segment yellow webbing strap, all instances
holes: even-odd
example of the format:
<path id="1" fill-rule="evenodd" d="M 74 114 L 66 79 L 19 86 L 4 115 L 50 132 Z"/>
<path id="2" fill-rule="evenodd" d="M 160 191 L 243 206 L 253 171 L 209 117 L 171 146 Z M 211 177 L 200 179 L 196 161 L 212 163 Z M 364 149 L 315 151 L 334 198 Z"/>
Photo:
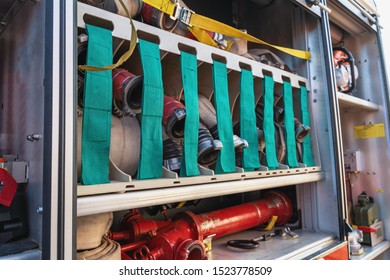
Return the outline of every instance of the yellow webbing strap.
<path id="1" fill-rule="evenodd" d="M 188 30 L 195 36 L 198 41 L 211 46 L 219 48 L 217 44 L 210 36 L 206 31 L 198 27 L 194 26 L 190 27 L 191 26 L 188 26 Z"/>
<path id="2" fill-rule="evenodd" d="M 274 227 L 276 222 L 278 218 L 278 216 L 271 216 L 273 217 L 269 220 L 268 224 L 263 230 L 269 231 L 270 230 Z"/>
<path id="3" fill-rule="evenodd" d="M 131 16 L 128 9 L 125 5 L 122 0 L 119 0 L 123 8 L 126 12 L 128 18 L 129 18 L 132 30 L 131 32 L 130 45 L 129 50 L 122 55 L 118 60 L 116 63 L 101 67 L 86 65 L 78 65 L 79 69 L 86 71 L 98 71 L 111 70 L 119 66 L 129 59 L 133 52 L 136 46 L 137 40 L 137 35 L 135 27 L 131 18 Z"/>
<path id="4" fill-rule="evenodd" d="M 211 41 L 208 38 L 207 41 L 203 41 L 197 37 L 205 37 L 205 35 L 199 35 L 200 31 L 198 30 L 206 30 L 222 34 L 228 36 L 236 38 L 244 39 L 251 42 L 255 43 L 262 44 L 269 46 L 296 57 L 308 60 L 310 57 L 310 52 L 278 46 L 270 44 L 251 35 L 225 24 L 220 22 L 198 14 L 190 13 L 190 18 L 188 22 L 190 31 L 192 32 L 197 39 L 206 44 Z M 176 5 L 169 0 L 143 0 L 143 2 L 150 5 L 167 14 L 171 16 L 175 16 L 175 11 Z"/>

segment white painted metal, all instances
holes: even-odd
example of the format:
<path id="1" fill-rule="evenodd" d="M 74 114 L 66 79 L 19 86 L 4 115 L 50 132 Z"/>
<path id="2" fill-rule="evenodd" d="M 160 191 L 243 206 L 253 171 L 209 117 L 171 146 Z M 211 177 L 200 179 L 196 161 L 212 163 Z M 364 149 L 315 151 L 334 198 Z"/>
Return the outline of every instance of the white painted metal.
<path id="1" fill-rule="evenodd" d="M 364 110 L 371 111 L 375 111 L 379 110 L 379 105 L 369 101 L 346 94 L 338 92 L 337 95 L 339 101 L 340 109 L 345 110 L 357 110 L 359 111 Z"/>
<path id="2" fill-rule="evenodd" d="M 52 109 L 53 113 L 52 118 L 52 157 L 51 159 L 52 163 L 51 168 L 52 172 L 51 177 L 51 196 L 50 223 L 50 259 L 58 260 L 58 247 L 59 243 L 58 236 L 59 223 L 58 214 L 58 207 L 59 195 L 58 191 L 59 177 L 59 141 L 60 113 L 60 87 L 61 79 L 59 73 L 62 71 L 60 63 L 60 38 L 61 34 L 60 29 L 60 1 L 55 1 L 53 4 L 53 23 L 52 36 L 53 40 L 52 51 L 52 69 L 53 73 L 52 78 Z"/>
<path id="3" fill-rule="evenodd" d="M 78 216 L 82 216 L 111 211 L 116 211 L 156 205 L 175 202 L 212 197 L 230 194 L 247 192 L 251 191 L 296 184 L 319 181 L 324 179 L 324 174 L 316 172 L 299 175 L 292 175 L 281 177 L 271 177 L 267 178 L 246 180 L 237 182 L 235 181 L 230 182 L 212 183 L 171 188 L 167 188 L 133 191 L 133 192 L 110 194 L 78 197 L 77 202 Z"/>
<path id="4" fill-rule="evenodd" d="M 76 90 L 76 71 L 75 50 L 77 45 L 76 41 L 75 26 L 76 11 L 74 1 L 63 1 L 64 6 L 66 13 L 65 21 L 62 34 L 65 36 L 63 44 L 65 55 L 62 67 L 65 71 L 63 79 L 65 87 L 63 93 L 65 97 L 64 104 L 65 108 L 64 113 L 64 150 L 65 150 L 63 162 L 64 182 L 64 195 L 63 199 L 64 203 L 64 215 L 63 228 L 64 234 L 63 246 L 64 250 L 62 258 L 70 260 L 74 258 L 75 249 L 75 241 L 74 234 L 76 231 L 76 225 L 74 221 L 76 217 L 75 204 L 75 184 L 77 175 L 75 167 L 76 157 L 76 148 L 75 141 L 76 137 L 75 130 L 75 121 L 76 111 L 73 94 Z"/>
<path id="5" fill-rule="evenodd" d="M 312 167 L 306 167 L 289 169 L 267 170 L 263 170 L 248 172 L 243 172 L 242 169 L 237 169 L 236 173 L 223 174 L 219 175 L 210 170 L 211 174 L 192 177 L 178 177 L 176 173 L 172 172 L 167 172 L 165 178 L 146 180 L 133 180 L 128 176 L 119 177 L 120 174 L 116 172 L 111 172 L 111 176 L 116 173 L 116 177 L 109 184 L 89 185 L 78 185 L 77 195 L 82 196 L 98 194 L 121 192 L 126 192 L 150 189 L 173 187 L 178 187 L 199 184 L 219 183 L 229 181 L 238 182 L 245 180 L 257 179 L 275 177 L 275 180 L 283 181 L 287 179 L 283 177 L 293 175 L 297 176 L 304 175 L 308 173 L 317 173 L 321 171 L 321 167 L 316 166 Z M 171 178 L 167 176 L 171 174 Z"/>

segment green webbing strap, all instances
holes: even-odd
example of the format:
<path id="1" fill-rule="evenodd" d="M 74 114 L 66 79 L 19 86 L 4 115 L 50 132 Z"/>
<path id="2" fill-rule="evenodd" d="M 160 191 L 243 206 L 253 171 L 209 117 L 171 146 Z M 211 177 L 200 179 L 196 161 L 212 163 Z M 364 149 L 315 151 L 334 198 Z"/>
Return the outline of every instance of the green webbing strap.
<path id="1" fill-rule="evenodd" d="M 242 166 L 245 171 L 252 171 L 260 167 L 260 163 L 258 149 L 258 135 L 256 123 L 255 105 L 254 92 L 254 85 L 253 76 L 252 72 L 242 68 L 241 72 L 240 105 L 240 136 L 248 142 L 248 147 L 243 150 Z"/>
<path id="2" fill-rule="evenodd" d="M 236 171 L 235 162 L 235 154 L 233 138 L 232 117 L 231 119 L 228 91 L 227 71 L 226 64 L 214 60 L 213 65 L 213 75 L 214 97 L 214 101 L 216 109 L 217 120 L 217 124 L 219 139 L 223 143 L 223 148 L 218 154 L 215 171 L 218 174 L 228 173 Z"/>
<path id="3" fill-rule="evenodd" d="M 286 164 L 290 167 L 297 167 L 299 166 L 297 158 L 296 142 L 295 133 L 294 112 L 293 107 L 292 86 L 290 82 L 284 80 L 283 85 L 283 90 L 284 112 L 284 124 L 285 128 L 286 146 Z"/>
<path id="4" fill-rule="evenodd" d="M 308 109 L 308 96 L 307 89 L 305 86 L 301 86 L 299 91 L 300 99 L 301 112 L 302 122 L 303 125 L 310 127 L 310 115 Z M 303 163 L 307 166 L 314 166 L 315 164 L 313 160 L 313 157 L 311 147 L 311 138 L 309 133 L 304 139 L 303 141 L 302 148 L 302 158 Z"/>
<path id="5" fill-rule="evenodd" d="M 163 155 L 162 132 L 163 102 L 164 93 L 163 92 L 163 87 L 161 63 L 160 58 L 160 50 L 158 45 L 154 43 L 139 39 L 139 49 L 143 71 L 143 89 L 142 100 L 141 123 L 141 148 L 138 175 L 138 179 L 144 179 L 161 178 L 162 176 Z"/>
<path id="6" fill-rule="evenodd" d="M 83 124 L 82 134 L 81 183 L 85 185 L 109 183 L 109 157 L 111 129 L 112 101 L 112 70 L 104 70 L 106 71 L 94 72 L 86 71 L 84 83 L 84 101 Z M 86 61 L 88 65 L 100 66 L 104 66 L 112 63 L 113 56 L 112 47 L 112 35 L 110 30 L 105 29 L 87 24 L 88 40 L 87 54 Z"/>
<path id="7" fill-rule="evenodd" d="M 199 119 L 198 94 L 197 60 L 196 55 L 185 52 L 181 52 L 181 68 L 182 80 L 184 91 L 184 95 L 186 110 L 186 114 L 184 130 L 184 145 L 181 164 L 180 176 L 195 176 L 200 174 L 199 169 L 197 164 L 198 150 Z"/>
<path id="8" fill-rule="evenodd" d="M 275 169 L 279 167 L 279 165 L 276 154 L 275 134 L 274 117 L 274 81 L 272 77 L 264 75 L 263 87 L 264 105 L 264 109 L 263 126 L 265 142 L 266 158 L 267 165 L 270 170 Z"/>

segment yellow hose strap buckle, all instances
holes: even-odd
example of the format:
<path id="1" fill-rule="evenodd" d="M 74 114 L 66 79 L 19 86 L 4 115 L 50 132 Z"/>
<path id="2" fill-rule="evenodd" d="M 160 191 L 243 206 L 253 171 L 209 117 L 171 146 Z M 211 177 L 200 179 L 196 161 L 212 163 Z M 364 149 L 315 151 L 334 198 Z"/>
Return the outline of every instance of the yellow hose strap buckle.
<path id="1" fill-rule="evenodd" d="M 118 60 L 116 63 L 108 65 L 103 67 L 99 67 L 87 65 L 78 65 L 79 69 L 86 71 L 100 71 L 111 70 L 121 65 L 130 58 L 136 46 L 137 40 L 137 35 L 136 30 L 131 17 L 129 10 L 125 5 L 122 0 L 119 0 L 123 8 L 126 12 L 128 18 L 129 18 L 131 26 L 131 34 L 129 50 L 122 55 Z"/>
<path id="2" fill-rule="evenodd" d="M 173 4 L 171 0 L 143 0 L 143 2 L 154 7 L 170 16 L 175 20 L 177 19 L 187 25 L 190 30 L 198 40 L 206 44 L 215 46 L 217 44 L 210 44 L 210 40 L 204 38 L 206 37 L 198 34 L 201 32 L 193 28 L 197 28 L 222 34 L 231 37 L 244 39 L 251 42 L 269 46 L 296 57 L 307 60 L 310 59 L 310 52 L 294 49 L 284 47 L 270 44 L 251 35 L 230 26 L 217 21 L 195 13 L 187 8 L 181 7 L 179 3 L 176 0 Z M 198 36 L 202 38 L 201 41 Z"/>

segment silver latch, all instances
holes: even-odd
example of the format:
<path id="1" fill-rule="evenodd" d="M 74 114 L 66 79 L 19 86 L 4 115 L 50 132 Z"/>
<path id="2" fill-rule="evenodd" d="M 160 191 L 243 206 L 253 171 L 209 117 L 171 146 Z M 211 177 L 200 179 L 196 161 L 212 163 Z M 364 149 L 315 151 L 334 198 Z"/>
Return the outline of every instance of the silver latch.
<path id="1" fill-rule="evenodd" d="M 169 17 L 173 20 L 179 20 L 186 25 L 192 27 L 191 23 L 190 25 L 190 21 L 192 14 L 196 13 L 195 12 L 185 7 L 181 7 L 179 3 L 177 2 L 175 5 L 175 9 L 173 15 L 172 15 Z"/>

